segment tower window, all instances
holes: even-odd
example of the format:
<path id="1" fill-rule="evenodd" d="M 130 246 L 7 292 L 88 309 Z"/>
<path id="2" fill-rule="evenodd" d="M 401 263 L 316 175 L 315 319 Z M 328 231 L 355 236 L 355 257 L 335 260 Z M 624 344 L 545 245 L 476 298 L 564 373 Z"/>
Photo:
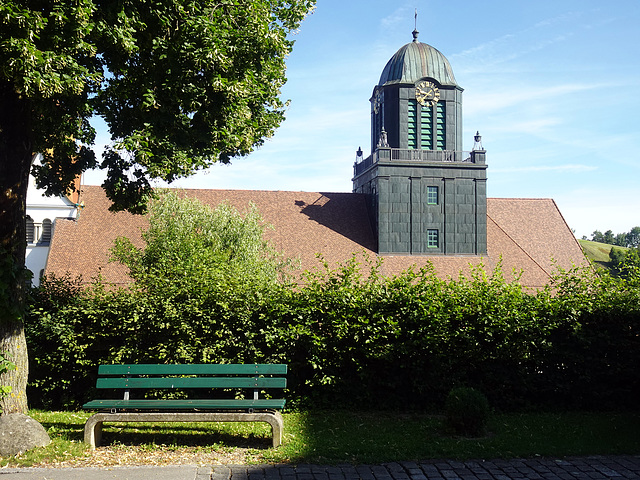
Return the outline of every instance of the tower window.
<path id="1" fill-rule="evenodd" d="M 437 205 L 438 203 L 438 187 L 436 186 L 428 186 L 427 189 L 427 204 L 432 205 Z"/>
<path id="2" fill-rule="evenodd" d="M 421 107 L 421 149 L 429 150 L 433 149 L 432 119 L 432 115 L 433 107 L 430 105 L 426 105 Z"/>
<path id="3" fill-rule="evenodd" d="M 436 137 L 437 135 L 436 148 L 438 150 L 446 150 L 446 111 L 444 102 L 438 102 L 436 108 Z"/>
<path id="4" fill-rule="evenodd" d="M 439 233 L 437 229 L 428 229 L 427 232 L 427 248 L 438 248 L 439 246 L 439 237 L 438 233 Z"/>
<path id="5" fill-rule="evenodd" d="M 418 149 L 418 117 L 417 100 L 409 100 L 408 105 L 408 149 Z"/>

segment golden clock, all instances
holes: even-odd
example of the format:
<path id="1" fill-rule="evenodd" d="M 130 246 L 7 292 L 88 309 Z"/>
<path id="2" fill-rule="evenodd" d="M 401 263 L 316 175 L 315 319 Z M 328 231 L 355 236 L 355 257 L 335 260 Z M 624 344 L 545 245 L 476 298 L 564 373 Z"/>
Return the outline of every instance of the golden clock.
<path id="1" fill-rule="evenodd" d="M 440 92 L 437 86 L 433 82 L 427 81 L 422 81 L 417 83 L 415 87 L 415 93 L 416 99 L 420 104 L 424 106 L 429 105 L 433 106 L 437 103 L 440 97 Z"/>
<path id="2" fill-rule="evenodd" d="M 375 94 L 373 103 L 374 113 L 378 114 L 381 109 L 383 101 L 383 97 L 382 90 L 377 90 Z"/>

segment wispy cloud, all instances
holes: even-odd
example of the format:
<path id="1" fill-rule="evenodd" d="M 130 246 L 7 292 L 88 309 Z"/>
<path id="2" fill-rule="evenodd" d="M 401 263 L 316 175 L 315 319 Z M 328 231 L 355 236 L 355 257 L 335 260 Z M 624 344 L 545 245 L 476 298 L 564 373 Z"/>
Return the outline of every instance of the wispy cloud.
<path id="1" fill-rule="evenodd" d="M 380 20 L 380 24 L 383 29 L 392 30 L 396 30 L 400 24 L 406 24 L 409 19 L 413 20 L 413 9 L 407 5 L 403 5 L 405 6 L 400 7 L 395 10 L 390 14 Z"/>
<path id="2" fill-rule="evenodd" d="M 558 97 L 570 95 L 581 92 L 608 88 L 610 85 L 587 83 L 573 83 L 544 86 L 521 84 L 509 86 L 501 85 L 500 91 L 491 90 L 488 93 L 481 88 L 470 89 L 473 93 L 465 98 L 465 112 L 471 115 L 481 112 L 485 114 L 499 110 L 516 107 L 525 104 L 532 104 L 541 100 L 548 101 Z"/>
<path id="3" fill-rule="evenodd" d="M 456 54 L 451 55 L 451 59 L 459 59 L 464 64 L 463 68 L 468 71 L 486 71 L 488 67 L 512 62 L 522 57 L 566 41 L 572 37 L 576 28 L 576 21 L 581 16 L 581 12 L 569 12 L 534 23 L 529 27 L 502 35 L 491 40 L 480 44 Z"/>

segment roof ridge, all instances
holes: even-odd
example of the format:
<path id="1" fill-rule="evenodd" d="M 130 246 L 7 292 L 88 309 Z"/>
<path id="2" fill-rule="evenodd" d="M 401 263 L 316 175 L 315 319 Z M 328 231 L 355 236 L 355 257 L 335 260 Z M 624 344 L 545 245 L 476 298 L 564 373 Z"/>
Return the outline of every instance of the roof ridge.
<path id="1" fill-rule="evenodd" d="M 527 198 L 519 197 L 487 197 L 488 200 L 507 200 L 511 201 L 516 200 L 527 200 L 546 201 L 550 201 L 554 202 L 553 198 L 551 197 L 531 197 Z"/>

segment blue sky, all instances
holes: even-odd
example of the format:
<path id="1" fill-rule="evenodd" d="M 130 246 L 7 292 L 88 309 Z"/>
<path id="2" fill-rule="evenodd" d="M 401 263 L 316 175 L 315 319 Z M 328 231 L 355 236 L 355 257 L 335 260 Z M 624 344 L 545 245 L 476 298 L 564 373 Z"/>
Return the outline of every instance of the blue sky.
<path id="1" fill-rule="evenodd" d="M 446 3 L 422 0 L 318 0 L 315 12 L 305 20 L 296 36 L 294 50 L 288 60 L 287 81 L 282 97 L 291 101 L 285 122 L 265 145 L 250 155 L 173 184 L 180 187 L 337 192 L 351 192 L 352 168 L 358 146 L 370 154 L 370 96 L 386 63 L 401 46 L 411 41 L 417 7 L 419 40 L 437 48 L 449 59 L 458 83 L 463 89 L 464 150 L 471 150 L 474 132 L 479 129 L 487 152 L 489 197 L 553 198 L 578 238 L 598 230 L 622 233 L 640 224 L 640 160 L 634 149 L 640 147 L 640 0 L 537 0 L 450 0 Z M 87 172 L 86 184 L 100 184 L 101 173 Z M 97 145 L 109 142 L 106 133 L 100 130 Z"/>

